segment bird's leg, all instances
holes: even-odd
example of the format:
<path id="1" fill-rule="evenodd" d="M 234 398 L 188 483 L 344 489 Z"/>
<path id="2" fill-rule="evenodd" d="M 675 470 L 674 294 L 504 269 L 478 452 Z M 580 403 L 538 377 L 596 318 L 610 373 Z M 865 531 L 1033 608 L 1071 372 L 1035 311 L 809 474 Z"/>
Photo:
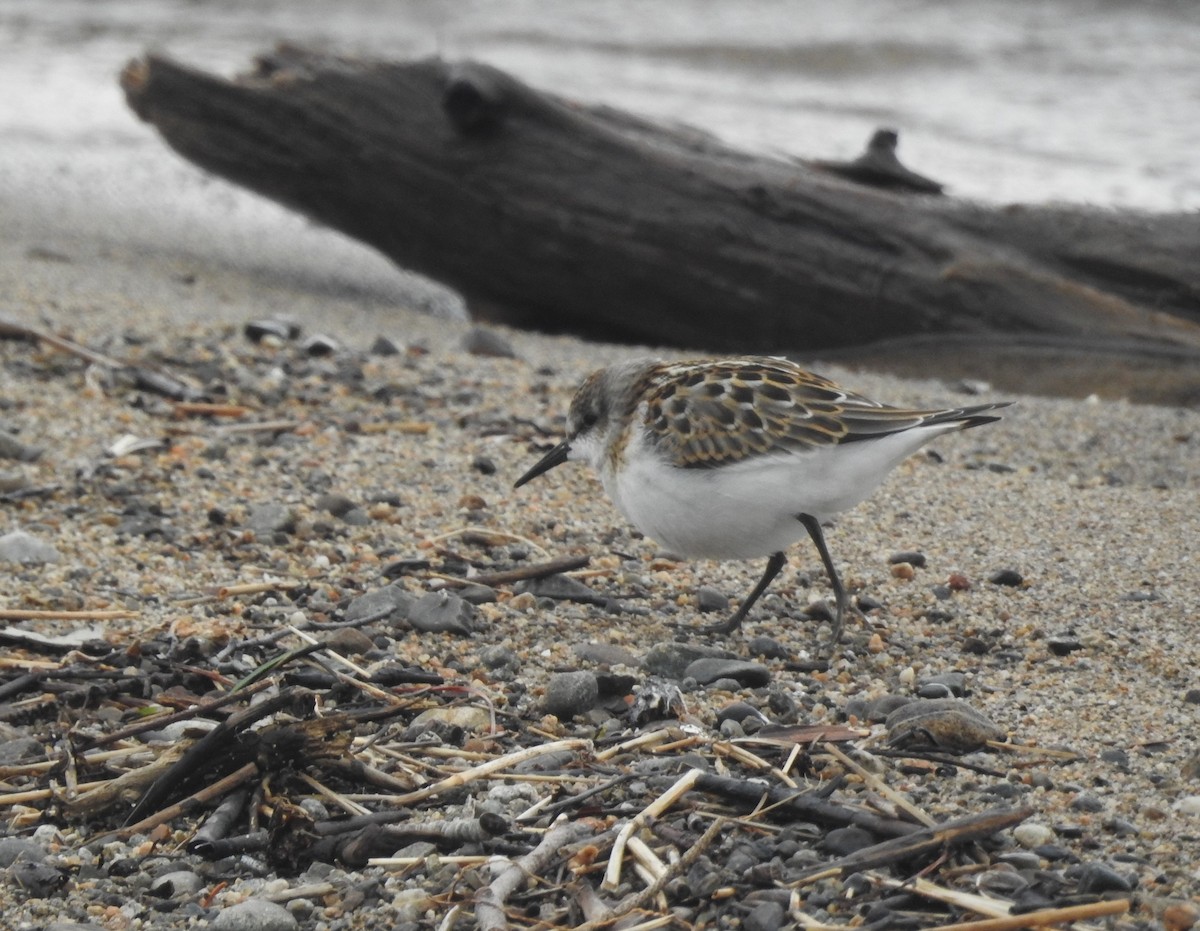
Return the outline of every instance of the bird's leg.
<path id="1" fill-rule="evenodd" d="M 728 634 L 739 629 L 748 612 L 780 572 L 785 564 L 786 560 L 785 554 L 781 551 L 775 553 L 770 556 L 764 573 L 748 597 L 744 600 L 735 614 L 723 623 L 704 627 L 699 630 L 704 633 Z"/>
<path id="2" fill-rule="evenodd" d="M 835 567 L 824 539 L 823 532 L 819 521 L 810 514 L 798 514 L 797 518 L 808 532 L 818 551 L 831 582 L 836 598 L 836 611 L 831 642 L 834 646 L 840 641 L 847 599 L 844 587 Z"/>

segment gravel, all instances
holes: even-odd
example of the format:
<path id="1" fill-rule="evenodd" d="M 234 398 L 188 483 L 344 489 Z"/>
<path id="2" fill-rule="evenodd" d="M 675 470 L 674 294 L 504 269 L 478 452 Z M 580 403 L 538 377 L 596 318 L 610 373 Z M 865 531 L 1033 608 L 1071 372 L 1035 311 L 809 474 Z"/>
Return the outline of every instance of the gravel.
<path id="1" fill-rule="evenodd" d="M 849 617 L 844 641 L 826 663 L 829 622 L 808 604 L 831 597 L 815 553 L 801 545 L 739 634 L 724 639 L 689 634 L 727 599 L 745 597 L 760 566 L 670 560 L 623 522 L 584 467 L 572 464 L 515 493 L 511 483 L 558 435 L 573 386 L 593 367 L 647 351 L 497 329 L 484 339 L 467 324 L 425 317 L 369 295 L 335 292 L 169 255 L 135 255 L 61 237 L 53 264 L 29 257 L 33 244 L 0 235 L 0 314 L 65 334 L 126 362 L 162 369 L 243 415 L 196 414 L 78 359 L 19 341 L 0 342 L 0 423 L 24 478 L 1 498 L 0 539 L 17 542 L 0 608 L 128 611 L 103 623 L 29 619 L 8 630 L 93 640 L 126 647 L 167 638 L 204 652 L 276 632 L 320 609 L 373 620 L 355 648 L 372 661 L 430 670 L 521 715 L 549 712 L 569 681 L 575 689 L 546 727 L 595 736 L 615 712 L 595 704 L 601 669 L 635 673 L 646 702 L 683 709 L 691 726 L 716 734 L 720 710 L 735 700 L 796 725 L 849 724 L 909 741 L 929 732 L 971 747 L 1001 736 L 1029 750 L 971 753 L 980 768 L 914 770 L 898 788 L 940 819 L 1002 800 L 1034 807 L 1036 816 L 1013 831 L 991 882 L 1034 900 L 1042 871 L 1107 894 L 1136 891 L 1135 920 L 1184 927 L 1200 887 L 1200 801 L 1194 769 L 1200 605 L 1200 412 L 1023 396 L 998 425 L 937 441 L 935 454 L 911 458 L 871 500 L 841 517 L 826 535 L 849 590 L 866 598 L 870 615 Z M 90 846 L 91 827 L 23 803 L 6 809 L 13 861 L 0 891 L 0 910 L 12 927 L 436 927 L 440 913 L 410 873 L 330 868 L 338 891 L 275 904 L 269 896 L 327 878 L 208 867 L 182 856 L 183 830 Z M 593 557 L 580 579 L 474 593 L 434 592 L 439 576 L 572 554 Z M 955 386 L 836 369 L 813 366 L 855 389 L 895 403 L 961 404 Z M 202 876 L 199 894 L 158 901 L 138 879 L 154 856 L 163 869 Z M 489 720 L 480 714 L 426 719 L 422 732 L 478 734 Z M 285 311 L 298 328 L 247 340 L 243 326 Z M 921 726 L 878 723 L 900 702 L 938 712 Z M 740 909 L 747 926 L 776 926 L 781 905 L 771 900 Z M 713 856 L 690 870 L 696 889 L 725 882 Z M 804 908 L 828 921 L 838 893 L 817 886 Z M 686 676 L 713 668 L 720 686 L 676 692 Z M 309 355 L 302 340 L 326 332 L 328 355 Z M 246 673 L 234 648 L 226 658 L 231 676 Z M 110 449 L 127 434 L 153 443 Z M 259 584 L 270 590 L 238 596 L 236 587 Z M 421 632 L 406 627 L 425 603 Z M 24 739 L 21 721 L 5 738 Z"/>

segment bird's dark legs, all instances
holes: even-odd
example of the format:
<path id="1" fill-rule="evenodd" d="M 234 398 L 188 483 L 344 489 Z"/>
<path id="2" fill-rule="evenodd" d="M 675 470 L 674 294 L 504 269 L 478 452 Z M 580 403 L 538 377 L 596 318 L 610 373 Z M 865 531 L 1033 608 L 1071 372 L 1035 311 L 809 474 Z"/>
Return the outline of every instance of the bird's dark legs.
<path id="1" fill-rule="evenodd" d="M 806 514 L 801 514 L 796 516 L 808 532 L 817 549 L 833 587 L 836 599 L 836 611 L 831 642 L 835 645 L 840 641 L 847 598 L 843 584 L 835 568 L 824 538 L 820 523 L 814 516 Z"/>
<path id="2" fill-rule="evenodd" d="M 748 612 L 780 572 L 785 564 L 786 558 L 782 550 L 770 556 L 764 573 L 750 594 L 742 603 L 734 615 L 726 621 L 722 623 L 701 628 L 702 632 L 709 633 L 729 634 L 739 629 Z"/>

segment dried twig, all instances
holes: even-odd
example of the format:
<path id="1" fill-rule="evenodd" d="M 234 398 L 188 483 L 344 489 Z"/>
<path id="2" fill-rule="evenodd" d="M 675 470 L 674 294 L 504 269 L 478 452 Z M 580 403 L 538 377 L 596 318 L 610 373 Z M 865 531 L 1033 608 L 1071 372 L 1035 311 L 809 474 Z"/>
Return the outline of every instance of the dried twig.
<path id="1" fill-rule="evenodd" d="M 839 877 L 912 858 L 924 854 L 932 854 L 946 847 L 957 846 L 977 840 L 1018 824 L 1034 814 L 1034 809 L 1026 807 L 1018 809 L 995 809 L 920 829 L 906 836 L 893 838 L 863 849 L 819 867 L 815 867 L 788 885 L 794 888 L 825 878 Z"/>
<path id="2" fill-rule="evenodd" d="M 704 774 L 702 770 L 691 769 L 657 799 L 624 825 L 618 833 L 611 853 L 602 888 L 608 890 L 615 889 L 620 883 L 624 851 L 630 837 L 652 818 L 657 818 L 665 812 L 679 799 L 692 789 Z"/>
<path id="3" fill-rule="evenodd" d="M 1124 913 L 1130 909 L 1130 901 L 1126 899 L 1115 899 L 1063 907 L 1046 909 L 1002 917 L 939 926 L 931 931 L 1014 931 L 1025 928 L 1035 928 Z"/>
<path id="4" fill-rule="evenodd" d="M 475 915 L 478 928 L 482 931 L 501 931 L 508 928 L 508 922 L 504 912 L 504 906 L 509 896 L 523 885 L 529 877 L 539 875 L 551 861 L 560 856 L 563 848 L 593 834 L 593 827 L 588 823 L 564 821 L 547 831 L 542 840 L 534 850 L 510 863 L 490 884 L 479 889 L 475 895 Z"/>
<path id="5" fill-rule="evenodd" d="M 0 609 L 0 620 L 103 620 L 132 619 L 140 616 L 139 612 L 119 609 L 65 610 L 38 610 L 18 609 Z"/>

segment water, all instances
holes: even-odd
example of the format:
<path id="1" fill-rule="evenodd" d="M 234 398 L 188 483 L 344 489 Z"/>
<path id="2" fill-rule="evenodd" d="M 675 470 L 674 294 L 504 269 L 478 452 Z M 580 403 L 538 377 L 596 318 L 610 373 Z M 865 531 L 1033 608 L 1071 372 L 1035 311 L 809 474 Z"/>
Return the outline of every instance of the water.
<path id="1" fill-rule="evenodd" d="M 1060 200 L 1156 211 L 1200 209 L 1200 3 L 1099 0 L 918 2 L 854 0 L 537 3 L 527 0 L 351 0 L 347 2 L 207 0 L 0 0 L 0 218 L 46 235 L 56 228 L 118 236 L 149 247 L 169 242 L 239 260 L 249 245 L 263 264 L 289 263 L 296 248 L 340 251 L 276 206 L 203 176 L 169 151 L 126 107 L 115 78 L 123 63 L 151 48 L 224 75 L 244 69 L 254 54 L 282 39 L 327 49 L 400 59 L 434 54 L 484 59 L 540 87 L 582 100 L 607 103 L 653 117 L 692 123 L 746 149 L 822 159 L 853 158 L 877 126 L 901 131 L 900 156 L 915 170 L 945 182 L 952 194 L 993 202 Z M 356 259 L 355 274 L 384 277 L 393 272 L 371 259 Z M 221 237 L 211 235 L 215 216 L 223 225 Z"/>

